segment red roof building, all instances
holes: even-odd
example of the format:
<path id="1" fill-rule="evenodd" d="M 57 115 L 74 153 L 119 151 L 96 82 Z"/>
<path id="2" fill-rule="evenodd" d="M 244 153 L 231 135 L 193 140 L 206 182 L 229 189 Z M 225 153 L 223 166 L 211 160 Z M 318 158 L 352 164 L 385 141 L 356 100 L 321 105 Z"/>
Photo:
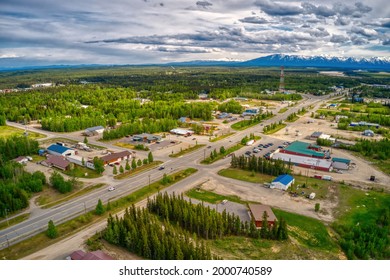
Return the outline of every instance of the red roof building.
<path id="1" fill-rule="evenodd" d="M 102 157 L 101 158 L 102 161 L 103 159 L 104 165 L 107 165 L 111 163 L 118 162 L 119 162 L 125 159 L 130 159 L 131 157 L 131 153 L 128 151 L 121 151 L 123 152 L 113 153 L 109 154 Z"/>
<path id="2" fill-rule="evenodd" d="M 52 155 L 48 155 L 48 156 L 45 162 L 48 166 L 53 166 L 62 170 L 67 170 L 71 162 L 68 161 L 61 156 Z"/>

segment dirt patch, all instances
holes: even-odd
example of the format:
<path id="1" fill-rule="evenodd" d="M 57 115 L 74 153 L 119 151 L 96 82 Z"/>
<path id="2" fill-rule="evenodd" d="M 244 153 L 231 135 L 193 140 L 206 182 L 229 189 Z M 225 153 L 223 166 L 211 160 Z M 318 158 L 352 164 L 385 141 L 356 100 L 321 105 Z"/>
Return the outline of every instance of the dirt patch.
<path id="1" fill-rule="evenodd" d="M 310 200 L 300 197 L 292 197 L 286 192 L 280 190 L 265 188 L 259 184 L 244 182 L 240 182 L 219 176 L 218 180 L 211 177 L 207 182 L 203 183 L 202 188 L 205 190 L 214 192 L 223 195 L 235 195 L 239 197 L 243 200 L 256 202 L 278 208 L 290 212 L 297 213 L 302 215 L 311 217 L 328 222 L 332 222 L 334 219 L 333 214 L 333 210 L 337 205 L 337 196 L 333 196 L 333 200 L 327 199 L 320 200 L 321 209 L 327 210 L 317 214 L 314 210 L 315 203 L 319 200 Z"/>

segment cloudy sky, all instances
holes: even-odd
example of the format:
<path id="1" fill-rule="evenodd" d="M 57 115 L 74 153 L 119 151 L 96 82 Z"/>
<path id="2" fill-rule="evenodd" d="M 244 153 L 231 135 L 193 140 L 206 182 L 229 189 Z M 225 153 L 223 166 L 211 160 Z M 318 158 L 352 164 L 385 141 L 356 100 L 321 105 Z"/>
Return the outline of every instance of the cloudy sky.
<path id="1" fill-rule="evenodd" d="M 390 57 L 390 7 L 388 0 L 362 0 L 358 2 L 351 0 L 274 1 L 270 0 L 110 0 L 0 0 L 0 66 L 17 66 L 67 64 L 122 64 L 163 63 L 173 61 L 206 60 L 245 60 L 276 53 L 307 55 L 353 56 L 354 57 Z"/>

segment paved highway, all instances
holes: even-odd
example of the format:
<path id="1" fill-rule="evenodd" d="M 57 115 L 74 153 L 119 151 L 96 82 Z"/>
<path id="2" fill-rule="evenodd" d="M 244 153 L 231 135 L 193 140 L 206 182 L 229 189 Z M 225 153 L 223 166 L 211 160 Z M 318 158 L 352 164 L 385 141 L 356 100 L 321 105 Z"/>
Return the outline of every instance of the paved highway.
<path id="1" fill-rule="evenodd" d="M 213 150 L 223 146 L 227 148 L 240 141 L 246 135 L 253 133 L 262 136 L 261 143 L 276 142 L 275 138 L 268 136 L 262 134 L 262 126 L 258 125 L 242 131 L 240 131 L 229 137 L 221 140 L 215 143 L 210 143 L 211 148 L 204 149 L 195 151 L 178 158 L 170 158 L 167 156 L 154 159 L 165 161 L 166 170 L 159 171 L 156 169 L 149 170 L 135 176 L 123 180 L 115 185 L 116 190 L 109 192 L 106 188 L 93 191 L 83 196 L 53 207 L 49 209 L 40 209 L 38 215 L 33 215 L 27 220 L 15 225 L 0 231 L 0 250 L 34 235 L 47 229 L 48 220 L 53 220 L 55 224 L 59 224 L 70 219 L 95 208 L 99 198 L 105 203 L 109 200 L 112 200 L 127 195 L 143 187 L 148 184 L 161 179 L 164 173 L 169 173 L 184 169 L 188 167 L 193 167 L 198 169 L 197 173 L 184 180 L 171 189 L 178 193 L 186 185 L 193 185 L 194 182 L 200 181 L 208 174 L 215 173 L 222 168 L 229 165 L 230 158 L 226 158 L 211 165 L 201 165 L 199 162 Z M 289 107 L 285 113 L 281 114 L 277 114 L 272 118 L 263 122 L 263 126 L 282 120 L 286 119 L 291 113 L 296 112 L 303 107 L 308 107 L 328 98 L 328 96 L 316 97 L 309 97 L 305 96 L 304 100 L 294 107 Z M 45 132 L 49 138 L 60 137 L 78 141 L 82 141 L 81 137 L 71 137 L 66 135 L 50 132 Z M 90 141 L 91 144 L 112 148 L 115 147 L 105 143 Z M 12 123 L 6 123 L 9 125 L 15 126 L 25 129 L 25 126 Z M 254 148 L 248 146 L 239 151 L 243 153 L 247 150 L 251 150 Z M 41 130 L 27 128 L 29 130 L 42 133 Z"/>

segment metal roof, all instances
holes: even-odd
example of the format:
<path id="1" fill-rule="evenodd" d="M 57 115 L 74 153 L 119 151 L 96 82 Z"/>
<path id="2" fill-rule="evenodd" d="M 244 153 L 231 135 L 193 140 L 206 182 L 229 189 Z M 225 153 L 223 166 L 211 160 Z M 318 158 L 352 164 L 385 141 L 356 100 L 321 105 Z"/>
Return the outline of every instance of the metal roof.
<path id="1" fill-rule="evenodd" d="M 295 155 L 283 153 L 275 153 L 272 155 L 272 159 L 276 160 L 278 159 L 283 160 L 283 161 L 288 163 L 289 162 L 297 164 L 302 164 L 310 166 L 323 168 L 330 169 L 331 165 L 331 161 L 330 161 L 323 159 L 304 156 Z"/>
<path id="2" fill-rule="evenodd" d="M 343 158 L 332 158 L 332 161 L 335 162 L 339 162 L 348 164 L 352 161 L 351 160 Z"/>
<path id="3" fill-rule="evenodd" d="M 279 175 L 275 180 L 274 178 L 273 183 L 276 182 L 278 182 L 286 186 L 291 183 L 294 179 L 291 175 L 287 174 L 283 174 L 285 175 Z"/>
<path id="4" fill-rule="evenodd" d="M 98 130 L 104 129 L 104 127 L 102 126 L 96 126 L 94 127 L 86 128 L 86 130 L 92 132 Z"/>
<path id="5" fill-rule="evenodd" d="M 72 150 L 68 148 L 60 145 L 54 144 L 53 144 L 46 149 L 48 150 L 62 154 L 68 150 Z"/>
<path id="6" fill-rule="evenodd" d="M 298 141 L 294 141 L 287 147 L 284 150 L 311 156 L 323 157 L 325 156 L 323 152 L 318 152 L 314 150 L 309 149 L 310 146 L 318 148 L 319 146 L 312 144 L 304 142 Z"/>

